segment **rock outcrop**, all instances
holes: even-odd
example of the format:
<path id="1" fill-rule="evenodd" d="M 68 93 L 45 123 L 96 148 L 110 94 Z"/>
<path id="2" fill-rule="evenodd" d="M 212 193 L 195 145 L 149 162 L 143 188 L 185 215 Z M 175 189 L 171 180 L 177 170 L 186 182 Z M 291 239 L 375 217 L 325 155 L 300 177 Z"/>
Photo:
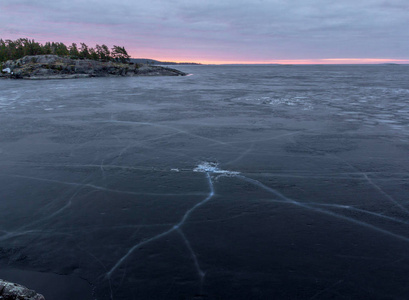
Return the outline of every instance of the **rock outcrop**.
<path id="1" fill-rule="evenodd" d="M 45 300 L 44 296 L 40 295 L 42 294 L 37 294 L 36 292 L 25 287 L 17 284 L 5 281 L 1 279 L 0 280 L 0 300 Z"/>
<path id="2" fill-rule="evenodd" d="M 2 72 L 0 76 L 4 78 L 27 79 L 48 79 L 71 78 L 99 77 L 118 76 L 184 76 L 188 74 L 174 69 L 158 66 L 151 66 L 132 63 L 104 62 L 84 59 L 84 60 L 71 59 L 67 57 L 62 57 L 54 55 L 38 55 L 36 56 L 26 56 L 20 59 L 12 61 L 8 61 L 2 64 L 2 69 L 9 72 Z"/>

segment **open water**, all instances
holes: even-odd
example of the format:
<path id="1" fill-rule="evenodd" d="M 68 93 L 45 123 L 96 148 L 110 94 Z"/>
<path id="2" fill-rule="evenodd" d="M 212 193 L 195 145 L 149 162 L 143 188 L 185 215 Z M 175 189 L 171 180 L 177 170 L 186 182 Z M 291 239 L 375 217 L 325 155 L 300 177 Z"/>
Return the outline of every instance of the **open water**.
<path id="1" fill-rule="evenodd" d="M 178 66 L 180 70 L 194 74 L 188 77 L 110 78 L 38 81 L 0 80 L 0 278 L 21 283 L 45 295 L 46 300 L 213 299 L 409 299 L 409 66 L 380 65 L 376 66 Z"/>

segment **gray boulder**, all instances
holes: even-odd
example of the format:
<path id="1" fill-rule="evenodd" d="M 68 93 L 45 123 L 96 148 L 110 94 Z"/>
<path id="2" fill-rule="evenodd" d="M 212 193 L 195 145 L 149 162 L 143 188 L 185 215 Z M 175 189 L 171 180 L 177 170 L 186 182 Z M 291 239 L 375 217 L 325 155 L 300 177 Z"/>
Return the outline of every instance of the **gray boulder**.
<path id="1" fill-rule="evenodd" d="M 5 281 L 1 279 L 0 280 L 0 300 L 45 300 L 44 296 L 40 294 L 38 294 L 34 291 L 27 288 L 21 285 Z"/>

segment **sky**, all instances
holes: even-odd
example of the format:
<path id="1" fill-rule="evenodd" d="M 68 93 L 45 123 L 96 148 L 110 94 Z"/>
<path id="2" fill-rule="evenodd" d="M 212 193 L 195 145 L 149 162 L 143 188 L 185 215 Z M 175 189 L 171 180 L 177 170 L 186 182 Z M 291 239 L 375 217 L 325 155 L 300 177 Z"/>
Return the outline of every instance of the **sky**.
<path id="1" fill-rule="evenodd" d="M 42 43 L 49 41 L 62 42 L 67 44 L 84 42 L 90 46 L 100 44 L 124 46 L 133 58 L 148 58 L 166 61 L 178 61 L 208 63 L 297 63 L 303 64 L 314 63 L 330 64 L 347 63 L 409 63 L 409 0 L 144 0 L 0 0 L 0 38 L 5 39 L 30 38 Z"/>

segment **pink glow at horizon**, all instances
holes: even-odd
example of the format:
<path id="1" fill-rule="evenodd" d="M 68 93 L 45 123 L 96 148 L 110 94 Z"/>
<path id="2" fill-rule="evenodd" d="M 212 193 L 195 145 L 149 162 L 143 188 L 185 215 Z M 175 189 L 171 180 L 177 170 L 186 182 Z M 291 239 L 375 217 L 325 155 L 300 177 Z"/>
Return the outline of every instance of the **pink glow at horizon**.
<path id="1" fill-rule="evenodd" d="M 187 52 L 176 50 L 165 51 L 160 49 L 153 49 L 149 48 L 147 49 L 130 49 L 132 50 L 127 52 L 134 58 L 147 58 L 161 61 L 182 62 L 189 62 L 205 64 L 283 64 L 385 64 L 389 63 L 404 64 L 409 64 L 409 59 L 381 58 L 323 58 L 307 59 L 280 59 L 258 60 L 253 60 L 244 58 L 241 56 L 236 58 L 223 55 L 219 58 L 211 53 L 204 53 L 200 51 L 197 53 Z"/>
<path id="2" fill-rule="evenodd" d="M 127 52 L 134 58 L 147 58 L 161 61 L 178 62 L 176 63 L 187 62 L 206 64 L 213 64 L 217 65 L 222 64 L 292 64 L 296 65 L 321 64 L 385 64 L 389 63 L 398 64 L 409 64 L 409 59 L 381 58 L 336 58 L 294 59 L 280 59 L 258 60 L 254 60 L 243 58 L 242 56 L 235 58 L 228 55 L 222 54 L 220 58 L 212 53 L 204 53 L 201 51 L 195 52 L 188 52 L 177 50 L 166 50 L 151 48 L 145 49 L 130 49 L 132 50 Z"/>
<path id="3" fill-rule="evenodd" d="M 385 64 L 389 63 L 398 64 L 409 64 L 409 59 L 399 59 L 377 58 L 344 58 L 322 59 L 284 59 L 256 61 L 250 60 L 230 60 L 208 59 L 191 59 L 180 56 L 175 57 L 169 56 L 163 56 L 158 53 L 155 54 L 158 56 L 152 57 L 141 55 L 134 57 L 148 58 L 157 60 L 162 61 L 168 61 L 180 63 L 181 62 L 189 62 L 205 64 L 213 64 L 217 65 L 224 64 L 290 64 L 297 65 L 320 64 Z"/>

